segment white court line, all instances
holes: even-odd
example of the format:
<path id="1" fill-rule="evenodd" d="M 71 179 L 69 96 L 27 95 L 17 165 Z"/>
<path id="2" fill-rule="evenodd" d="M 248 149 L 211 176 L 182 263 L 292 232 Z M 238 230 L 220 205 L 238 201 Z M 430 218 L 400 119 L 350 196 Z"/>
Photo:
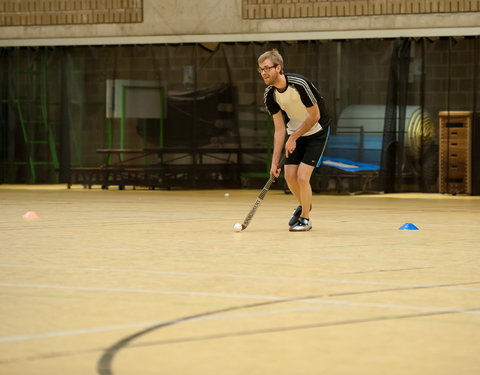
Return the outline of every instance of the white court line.
<path id="1" fill-rule="evenodd" d="M 42 223 L 49 224 L 47 225 L 29 226 L 21 227 L 9 225 L 1 225 L 0 228 L 3 229 L 29 230 L 36 229 L 42 229 L 63 228 L 93 226 L 128 225 L 139 225 L 161 223 L 170 223 L 190 221 L 222 221 L 227 219 L 223 217 L 198 217 L 176 218 L 168 218 L 164 219 L 160 218 L 150 221 L 130 221 L 128 217 L 124 217 L 120 216 L 118 221 L 90 221 L 87 223 L 65 223 L 59 224 L 57 219 L 49 218 L 51 219 L 42 219 Z M 134 219 L 134 216 L 130 217 Z"/>
<path id="2" fill-rule="evenodd" d="M 135 328 L 145 328 L 176 323 L 179 320 L 169 320 L 165 321 L 146 322 L 123 325 L 108 326 L 64 331 L 50 332 L 35 334 L 0 337 L 0 343 L 24 341 L 36 339 L 40 339 L 52 337 L 57 337 L 78 335 L 85 334 Z M 333 306 L 319 306 L 317 307 L 309 307 L 285 309 L 279 309 L 246 313 L 228 314 L 200 317 L 184 320 L 181 322 L 196 322 L 214 320 L 222 320 L 272 314 L 296 312 L 312 311 L 316 311 L 335 307 Z"/>
<path id="3" fill-rule="evenodd" d="M 474 309 L 449 308 L 441 307 L 433 307 L 406 305 L 385 304 L 344 301 L 323 299 L 316 299 L 323 297 L 319 296 L 314 298 L 303 298 L 270 296 L 248 295 L 239 294 L 219 293 L 204 292 L 184 291 L 171 291 L 151 289 L 104 288 L 77 286 L 52 285 L 44 284 L 27 284 L 5 283 L 0 283 L 0 287 L 29 288 L 52 289 L 87 291 L 123 293 L 137 293 L 150 294 L 173 295 L 193 296 L 216 297 L 242 299 L 251 299 L 267 301 L 299 302 L 321 304 L 336 304 L 346 306 L 363 307 L 361 306 L 373 307 L 414 310 L 420 311 L 480 314 L 480 310 Z"/>
<path id="4" fill-rule="evenodd" d="M 36 284 L 24 284 L 0 283 L 0 287 L 33 288 L 72 290 L 122 293 L 141 293 L 171 295 L 178 295 L 216 297 L 243 299 L 253 299 L 267 301 L 301 302 L 345 307 L 368 307 L 392 309 L 411 310 L 427 312 L 446 313 L 453 313 L 480 314 L 480 310 L 468 309 L 451 308 L 404 305 L 373 303 L 366 303 L 346 301 L 321 299 L 299 299 L 271 296 L 244 295 L 220 293 L 182 291 L 171 291 L 144 289 L 107 288 L 89 287 Z M 68 331 L 53 332 L 40 334 L 24 335 L 12 336 L 0 338 L 0 343 L 51 337 L 73 335 L 114 330 L 149 326 L 178 321 L 174 321 L 141 323 L 126 325 L 101 327 Z M 208 318 L 192 318 L 191 320 L 205 320 Z M 237 316 L 248 316 L 250 313 L 244 314 L 237 314 Z"/>
<path id="5" fill-rule="evenodd" d="M 165 295 L 181 295 L 196 296 L 219 297 L 246 299 L 271 300 L 277 301 L 288 299 L 283 297 L 246 295 L 239 295 L 224 293 L 198 292 L 188 291 L 167 291 L 163 290 L 141 289 L 113 288 L 90 287 L 78 286 L 51 285 L 45 284 L 28 284 L 6 283 L 0 283 L 0 287 L 29 288 L 52 289 L 70 290 L 89 291 L 124 293 L 160 294 Z"/>
<path id="6" fill-rule="evenodd" d="M 248 279 L 271 280 L 298 281 L 313 281 L 329 283 L 357 284 L 362 285 L 371 285 L 388 286 L 401 287 L 424 288 L 436 288 L 456 290 L 479 291 L 480 287 L 477 288 L 473 287 L 444 286 L 432 285 L 424 285 L 400 283 L 395 283 L 341 279 L 314 278 L 298 277 L 277 276 L 259 275 L 249 275 L 222 273 L 205 273 L 183 272 L 164 271 L 152 270 L 127 269 L 115 268 L 87 267 L 70 267 L 50 265 L 29 265 L 7 264 L 0 264 L 0 267 L 11 268 L 47 269 L 54 269 L 78 271 L 110 272 L 131 273 L 140 273 L 164 275 L 195 277 L 220 277 L 229 278 Z"/>

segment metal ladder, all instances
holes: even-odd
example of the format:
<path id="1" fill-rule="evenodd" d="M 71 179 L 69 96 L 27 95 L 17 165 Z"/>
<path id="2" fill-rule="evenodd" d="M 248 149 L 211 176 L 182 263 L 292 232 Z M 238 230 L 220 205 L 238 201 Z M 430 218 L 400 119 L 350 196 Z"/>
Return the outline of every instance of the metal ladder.
<path id="1" fill-rule="evenodd" d="M 44 48 L 37 51 L 39 59 L 34 59 L 30 70 L 25 70 L 25 63 L 22 63 L 19 49 L 15 50 L 13 71 L 15 77 L 12 81 L 13 94 L 10 100 L 16 119 L 21 131 L 23 144 L 14 147 L 25 147 L 27 157 L 21 161 L 17 155 L 14 161 L 15 168 L 21 165 L 27 165 L 29 174 L 28 182 L 34 184 L 38 182 L 37 168 L 45 166 L 56 171 L 59 167 L 59 162 L 55 129 L 56 122 L 49 118 L 49 109 L 47 79 L 48 62 L 47 57 L 48 50 Z"/>

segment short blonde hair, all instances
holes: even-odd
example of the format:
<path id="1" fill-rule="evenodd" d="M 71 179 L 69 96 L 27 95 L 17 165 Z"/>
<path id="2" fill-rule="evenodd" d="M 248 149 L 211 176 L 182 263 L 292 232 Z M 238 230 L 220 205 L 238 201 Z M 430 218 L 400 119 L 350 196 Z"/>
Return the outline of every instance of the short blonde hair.
<path id="1" fill-rule="evenodd" d="M 281 73 L 283 73 L 283 69 L 284 67 L 283 62 L 283 58 L 282 56 L 277 49 L 273 49 L 268 51 L 267 51 L 260 55 L 258 59 L 258 63 L 259 65 L 264 61 L 267 59 L 271 60 L 273 64 L 281 66 Z"/>

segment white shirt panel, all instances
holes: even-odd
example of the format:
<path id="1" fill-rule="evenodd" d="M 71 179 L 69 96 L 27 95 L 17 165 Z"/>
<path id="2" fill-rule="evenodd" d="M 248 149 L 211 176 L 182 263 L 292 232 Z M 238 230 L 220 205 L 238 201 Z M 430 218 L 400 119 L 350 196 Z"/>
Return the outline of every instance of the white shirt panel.
<path id="1" fill-rule="evenodd" d="M 287 132 L 289 135 L 293 133 L 302 125 L 309 114 L 306 108 L 301 101 L 300 94 L 294 86 L 289 85 L 284 92 L 280 92 L 276 89 L 274 94 L 275 100 L 289 118 L 289 121 L 287 125 Z M 304 134 L 304 136 L 310 135 L 322 130 L 321 125 L 317 122 L 309 131 Z"/>

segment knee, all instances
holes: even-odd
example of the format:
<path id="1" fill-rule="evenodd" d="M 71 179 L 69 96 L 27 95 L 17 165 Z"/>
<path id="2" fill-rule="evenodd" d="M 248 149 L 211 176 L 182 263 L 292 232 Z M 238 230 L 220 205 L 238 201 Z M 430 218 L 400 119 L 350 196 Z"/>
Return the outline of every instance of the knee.
<path id="1" fill-rule="evenodd" d="M 305 186 L 309 184 L 310 182 L 310 175 L 305 174 L 303 173 L 299 173 L 296 178 L 297 181 L 299 185 Z"/>
<path id="2" fill-rule="evenodd" d="M 292 182 L 296 182 L 297 177 L 296 174 L 291 172 L 285 171 L 285 178 L 287 182 L 288 183 Z"/>

